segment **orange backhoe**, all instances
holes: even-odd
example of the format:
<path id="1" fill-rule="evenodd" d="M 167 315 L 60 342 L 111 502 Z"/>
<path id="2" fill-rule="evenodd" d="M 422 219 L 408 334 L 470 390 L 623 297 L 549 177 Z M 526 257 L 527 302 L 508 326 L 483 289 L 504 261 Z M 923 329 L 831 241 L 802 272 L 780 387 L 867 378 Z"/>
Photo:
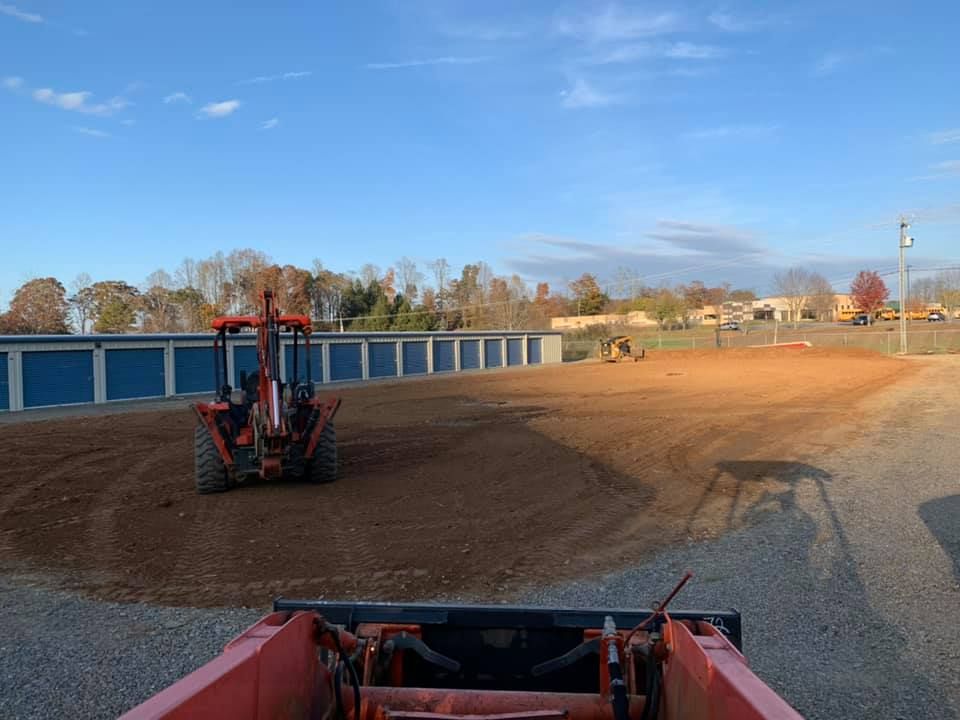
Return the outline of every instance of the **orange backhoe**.
<path id="1" fill-rule="evenodd" d="M 318 399 L 311 375 L 310 349 L 311 321 L 304 315 L 281 315 L 270 289 L 261 292 L 261 313 L 256 316 L 230 316 L 215 318 L 211 326 L 217 333 L 214 342 L 214 372 L 217 395 L 213 402 L 193 405 L 200 423 L 195 429 L 195 480 L 197 491 L 202 494 L 222 492 L 249 478 L 276 479 L 283 477 L 303 478 L 316 483 L 333 482 L 337 473 L 337 453 L 334 417 L 340 405 L 340 398 Z M 258 367 L 255 373 L 240 372 L 239 389 L 229 384 L 229 337 L 250 329 L 256 331 Z M 280 370 L 281 331 L 292 332 L 293 364 L 287 383 L 282 380 Z M 299 368 L 301 338 L 306 360 L 303 380 Z"/>

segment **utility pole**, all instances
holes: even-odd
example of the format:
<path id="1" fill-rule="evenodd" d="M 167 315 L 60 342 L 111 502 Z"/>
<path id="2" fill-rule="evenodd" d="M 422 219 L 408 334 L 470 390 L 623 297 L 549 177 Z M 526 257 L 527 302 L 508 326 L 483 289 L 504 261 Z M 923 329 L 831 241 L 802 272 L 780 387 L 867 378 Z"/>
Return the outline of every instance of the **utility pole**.
<path id="1" fill-rule="evenodd" d="M 907 229 L 910 227 L 905 218 L 901 216 L 900 221 L 899 252 L 899 294 L 900 316 L 899 320 L 900 340 L 900 353 L 904 355 L 907 351 L 906 295 L 905 270 L 905 257 L 904 252 L 905 248 L 912 247 L 914 239 L 906 234 Z"/>

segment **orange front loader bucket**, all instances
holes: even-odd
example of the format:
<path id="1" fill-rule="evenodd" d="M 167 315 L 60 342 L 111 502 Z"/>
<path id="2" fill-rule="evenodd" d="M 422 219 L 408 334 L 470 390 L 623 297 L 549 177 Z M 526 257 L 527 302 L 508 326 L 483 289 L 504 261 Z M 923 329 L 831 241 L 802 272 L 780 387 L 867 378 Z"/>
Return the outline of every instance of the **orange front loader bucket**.
<path id="1" fill-rule="evenodd" d="M 585 610 L 468 606 L 364 604 L 278 601 L 274 611 L 229 644 L 219 657 L 124 715 L 127 720 L 190 718 L 232 719 L 337 718 L 344 720 L 691 720 L 795 720 L 801 717 L 748 669 L 747 662 L 731 641 L 739 642 L 739 615 L 733 612 L 663 614 L 644 631 L 629 631 L 648 611 Z"/>

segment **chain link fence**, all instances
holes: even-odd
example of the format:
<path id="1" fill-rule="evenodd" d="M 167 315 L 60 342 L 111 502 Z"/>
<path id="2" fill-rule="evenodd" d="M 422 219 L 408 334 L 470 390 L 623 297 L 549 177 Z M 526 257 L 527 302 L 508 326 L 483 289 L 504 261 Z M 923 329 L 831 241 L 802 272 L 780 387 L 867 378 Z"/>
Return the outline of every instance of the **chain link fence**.
<path id="1" fill-rule="evenodd" d="M 703 333 L 697 334 L 665 332 L 658 335 L 634 336 L 634 345 L 651 350 L 691 350 L 717 348 L 723 348 L 761 346 L 787 342 L 808 341 L 815 347 L 864 348 L 887 354 L 895 354 L 900 351 L 898 326 L 894 325 L 880 329 L 863 327 L 846 330 L 830 329 L 806 331 L 789 329 L 770 330 L 724 331 L 718 335 Z M 960 352 L 960 328 L 945 328 L 931 329 L 910 327 L 907 336 L 907 353 Z M 563 361 L 568 362 L 598 357 L 599 340 L 571 339 L 563 338 Z"/>

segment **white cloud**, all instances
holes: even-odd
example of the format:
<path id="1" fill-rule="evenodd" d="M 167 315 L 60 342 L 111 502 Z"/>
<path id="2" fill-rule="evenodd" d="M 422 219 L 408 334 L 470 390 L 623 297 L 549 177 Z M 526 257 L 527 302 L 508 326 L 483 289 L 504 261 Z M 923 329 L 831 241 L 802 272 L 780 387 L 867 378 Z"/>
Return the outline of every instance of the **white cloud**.
<path id="1" fill-rule="evenodd" d="M 28 23 L 44 23 L 44 18 L 40 15 L 19 10 L 16 6 L 3 3 L 0 3 L 0 13 Z"/>
<path id="2" fill-rule="evenodd" d="M 737 33 L 748 32 L 756 30 L 778 22 L 777 18 L 769 17 L 751 17 L 735 16 L 727 12 L 719 11 L 715 11 L 708 16 L 708 22 L 724 32 Z"/>
<path id="3" fill-rule="evenodd" d="M 240 101 L 233 99 L 214 103 L 209 103 L 200 109 L 199 114 L 209 118 L 219 118 L 228 116 L 238 109 L 240 105 Z"/>
<path id="4" fill-rule="evenodd" d="M 509 26 L 503 26 L 479 24 L 443 24 L 439 29 L 443 34 L 454 38 L 486 42 L 492 42 L 504 40 L 514 40 L 522 38 L 529 34 L 527 29 L 519 28 L 514 25 Z"/>
<path id="5" fill-rule="evenodd" d="M 168 95 L 163 98 L 163 104 L 169 104 L 183 102 L 190 104 L 193 102 L 190 96 L 183 92 L 178 91 Z"/>
<path id="6" fill-rule="evenodd" d="M 677 42 L 665 48 L 664 53 L 665 57 L 673 59 L 714 59 L 722 56 L 726 53 L 722 48 L 706 45 L 699 45 L 687 42 Z"/>
<path id="7" fill-rule="evenodd" d="M 686 42 L 666 43 L 656 43 L 642 42 L 622 45 L 613 48 L 587 57 L 582 61 L 588 65 L 601 65 L 621 63 L 629 63 L 652 58 L 659 58 L 681 60 L 703 60 L 720 58 L 726 55 L 727 51 L 723 48 Z"/>
<path id="8" fill-rule="evenodd" d="M 90 97 L 92 93 L 86 91 L 69 93 L 58 94 L 49 88 L 42 88 L 34 91 L 32 95 L 36 101 L 48 104 L 56 105 L 65 109 L 76 109 L 83 105 L 86 98 Z"/>
<path id="9" fill-rule="evenodd" d="M 936 163 L 930 166 L 932 173 L 927 175 L 913 177 L 909 180 L 918 181 L 935 180 L 947 178 L 953 178 L 960 177 L 960 160 L 950 160 Z"/>
<path id="10" fill-rule="evenodd" d="M 778 126 L 772 125 L 737 125 L 735 126 L 725 126 L 703 129 L 686 133 L 686 137 L 697 140 L 703 140 L 741 137 L 739 138 L 769 136 L 777 132 Z"/>
<path id="11" fill-rule="evenodd" d="M 554 29 L 560 34 L 573 36 L 593 41 L 621 40 L 660 35 L 677 31 L 682 26 L 682 19 L 678 14 L 671 12 L 647 12 L 640 10 L 626 9 L 612 3 L 598 13 L 584 14 L 573 17 L 569 16 L 557 18 Z"/>
<path id="12" fill-rule="evenodd" d="M 960 142 L 960 128 L 956 128 L 935 132 L 930 134 L 929 137 L 930 142 L 934 144 L 947 144 Z"/>
<path id="13" fill-rule="evenodd" d="M 16 76 L 11 76 L 5 77 L 0 82 L 4 88 L 11 90 L 15 90 L 21 87 L 23 83 L 23 78 Z"/>
<path id="14" fill-rule="evenodd" d="M 259 76 L 245 80 L 239 81 L 235 84 L 240 85 L 258 84 L 280 80 L 296 79 L 312 75 L 312 71 L 295 71 L 291 72 L 286 72 L 278 74 L 266 76 Z"/>
<path id="15" fill-rule="evenodd" d="M 38 102 L 51 105 L 67 110 L 102 116 L 109 116 L 131 105 L 131 102 L 121 97 L 114 97 L 105 103 L 88 104 L 88 100 L 93 94 L 88 91 L 81 91 L 65 93 L 58 93 L 49 88 L 41 88 L 33 91 L 32 98 Z"/>
<path id="16" fill-rule="evenodd" d="M 467 65 L 485 62 L 490 60 L 490 57 L 482 56 L 476 57 L 454 56 L 448 56 L 435 58 L 418 60 L 412 60 L 393 62 L 367 63 L 364 67 L 375 70 L 397 69 L 436 65 Z"/>
<path id="17" fill-rule="evenodd" d="M 274 117 L 270 119 L 261 123 L 261 130 L 270 130 L 276 128 L 279 124 L 279 118 Z"/>
<path id="18" fill-rule="evenodd" d="M 932 166 L 932 169 L 953 173 L 960 173 L 960 160 L 953 160 L 949 161 L 945 161 L 937 163 Z"/>
<path id="19" fill-rule="evenodd" d="M 571 87 L 560 92 L 563 107 L 573 109 L 607 106 L 619 102 L 619 97 L 601 92 L 592 86 L 582 78 L 577 78 Z"/>
<path id="20" fill-rule="evenodd" d="M 848 62 L 849 58 L 846 54 L 838 52 L 828 52 L 821 57 L 815 66 L 815 73 L 819 75 L 826 75 L 832 73 Z"/>
<path id="21" fill-rule="evenodd" d="M 105 138 L 111 137 L 110 133 L 100 130 L 87 127 L 74 127 L 73 129 L 77 132 L 85 135 L 102 139 Z"/>

